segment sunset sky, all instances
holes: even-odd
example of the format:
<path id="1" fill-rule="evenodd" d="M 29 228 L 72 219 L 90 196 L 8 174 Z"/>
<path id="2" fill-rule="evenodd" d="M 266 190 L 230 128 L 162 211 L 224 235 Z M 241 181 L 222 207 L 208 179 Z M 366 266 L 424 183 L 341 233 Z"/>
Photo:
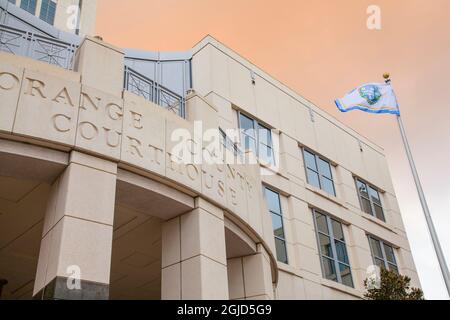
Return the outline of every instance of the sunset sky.
<path id="1" fill-rule="evenodd" d="M 191 48 L 206 35 L 210 34 L 344 123 L 383 147 L 387 156 L 392 176 L 424 291 L 428 299 L 448 299 L 433 250 L 394 116 L 373 115 L 356 111 L 341 115 L 332 101 L 362 83 L 382 81 L 382 73 L 390 71 L 403 114 L 403 118 L 429 204 L 446 257 L 450 262 L 450 121 L 450 0 L 444 0 L 226 0 L 99 0 L 97 34 L 116 46 L 154 51 L 185 51 Z M 382 30 L 368 30 L 366 23 L 368 16 L 366 10 L 369 5 L 377 5 L 381 8 Z"/>

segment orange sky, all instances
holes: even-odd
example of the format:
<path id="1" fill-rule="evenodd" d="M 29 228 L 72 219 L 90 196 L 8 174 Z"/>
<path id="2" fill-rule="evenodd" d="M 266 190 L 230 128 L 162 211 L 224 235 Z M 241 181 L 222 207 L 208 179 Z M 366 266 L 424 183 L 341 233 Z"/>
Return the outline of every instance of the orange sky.
<path id="1" fill-rule="evenodd" d="M 227 0 L 99 0 L 97 32 L 106 41 L 121 47 L 145 49 L 152 51 L 183 51 L 189 49 L 208 33 L 212 35 L 343 122 L 385 148 L 395 186 L 424 290 L 429 299 L 447 298 L 439 272 L 401 142 L 394 117 L 373 115 L 360 112 L 340 114 L 332 101 L 362 83 L 380 81 L 384 71 L 391 72 L 395 89 L 403 112 L 403 118 L 429 204 L 447 259 L 450 263 L 450 130 L 449 120 L 450 110 L 450 0 L 444 0 Z M 369 31 L 366 26 L 366 9 L 371 4 L 380 5 L 382 12 L 382 31 Z"/>

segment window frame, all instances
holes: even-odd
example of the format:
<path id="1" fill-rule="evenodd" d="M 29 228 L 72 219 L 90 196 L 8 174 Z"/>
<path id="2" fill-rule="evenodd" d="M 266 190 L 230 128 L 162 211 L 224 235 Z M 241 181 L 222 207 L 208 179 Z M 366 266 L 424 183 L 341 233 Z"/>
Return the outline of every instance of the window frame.
<path id="1" fill-rule="evenodd" d="M 317 174 L 319 183 L 319 189 L 323 191 L 332 196 L 337 197 L 337 191 L 335 185 L 334 177 L 332 168 L 334 167 L 331 162 L 331 161 L 325 158 L 314 152 L 310 148 L 303 147 L 301 150 L 304 164 L 307 183 L 312 186 L 317 187 L 311 184 L 308 175 L 308 170 L 310 170 L 316 174 Z M 330 172 L 331 179 L 325 176 L 320 172 L 319 159 L 328 164 Z M 308 153 L 314 156 L 314 159 L 317 170 L 308 167 L 305 153 Z M 325 180 L 331 181 L 333 189 L 333 194 L 331 194 L 324 189 L 322 179 L 327 179 Z"/>
<path id="2" fill-rule="evenodd" d="M 360 205 L 361 211 L 372 216 L 373 217 L 384 222 L 386 222 L 386 217 L 383 203 L 381 195 L 380 189 L 369 183 L 365 180 L 356 176 L 354 177 L 355 181 L 355 185 L 358 196 L 358 198 Z M 377 194 L 380 201 L 380 204 L 375 204 L 370 195 L 370 189 L 374 190 Z M 358 182 L 365 185 L 367 192 L 368 197 L 363 196 L 360 191 L 358 187 Z M 362 203 L 362 198 L 369 201 L 371 210 L 371 213 L 364 211 L 363 201 Z M 378 217 L 376 213 L 375 206 L 379 207 L 381 210 L 382 215 L 382 219 Z"/>
<path id="3" fill-rule="evenodd" d="M 226 134 L 225 130 L 219 127 L 219 132 L 220 136 L 219 137 L 221 146 L 224 148 L 224 158 L 225 156 L 225 150 L 230 150 L 228 151 L 233 152 L 235 158 L 238 158 L 242 160 L 242 156 L 243 154 L 241 150 L 239 148 L 236 143 L 234 143 L 232 139 Z"/>
<path id="4" fill-rule="evenodd" d="M 36 15 L 37 9 L 37 0 L 22 0 L 20 4 L 20 8 L 29 13 L 33 15 Z M 30 9 L 30 4 L 33 3 L 34 3 L 34 11 L 33 13 Z M 26 6 L 25 4 L 26 2 Z"/>
<path id="5" fill-rule="evenodd" d="M 240 132 L 240 137 L 242 149 L 245 152 L 249 150 L 254 151 L 258 159 L 263 159 L 265 164 L 269 165 L 274 166 L 276 165 L 272 131 L 269 127 L 263 124 L 248 114 L 242 111 L 238 111 L 238 124 Z M 241 117 L 244 117 L 252 121 L 252 128 L 254 135 L 252 136 L 246 133 L 244 129 L 242 128 L 242 124 Z M 270 139 L 270 145 L 268 145 L 264 142 L 260 141 L 260 137 L 259 130 L 260 128 L 268 131 L 268 139 Z M 263 145 L 267 148 L 270 149 L 271 153 L 270 161 L 267 161 L 266 157 L 262 158 L 261 153 L 260 146 Z M 247 146 L 245 144 L 245 139 L 243 139 L 243 136 L 248 136 L 249 138 L 254 140 L 255 144 L 255 150 L 247 149 Z"/>
<path id="6" fill-rule="evenodd" d="M 276 251 L 277 257 L 277 261 L 281 263 L 288 264 L 289 264 L 289 257 L 287 247 L 286 233 L 285 230 L 284 219 L 281 198 L 281 194 L 270 187 L 266 185 L 263 185 L 263 194 L 267 205 L 269 214 L 271 214 L 271 222 L 272 220 L 272 215 L 275 215 L 281 218 L 281 225 L 284 236 L 284 238 L 282 238 L 276 235 L 275 234 L 273 223 L 272 224 L 272 229 L 274 233 L 274 237 L 277 241 L 277 239 L 280 241 L 284 244 L 284 249 L 286 257 L 286 261 L 280 261 L 278 258 L 278 254 Z M 278 199 L 278 204 L 280 209 L 280 213 L 275 212 L 271 210 L 268 204 L 267 193 L 266 195 L 267 190 L 277 195 Z"/>
<path id="7" fill-rule="evenodd" d="M 43 21 L 51 25 L 54 25 L 55 20 L 56 16 L 57 4 L 58 3 L 53 0 L 41 0 L 41 5 L 40 9 L 39 18 Z M 49 14 L 51 6 L 52 3 L 54 6 L 54 14 L 52 17 L 51 21 L 49 21 Z M 48 1 L 46 7 L 44 3 L 44 2 L 47 1 Z M 44 16 L 43 17 L 44 11 L 44 6 L 46 15 Z"/>
<path id="8" fill-rule="evenodd" d="M 347 242 L 345 238 L 344 232 L 344 228 L 345 224 L 335 218 L 324 212 L 315 208 L 312 209 L 315 229 L 316 237 L 318 248 L 319 256 L 323 278 L 343 285 L 351 288 L 355 288 L 355 284 L 352 270 L 349 252 L 347 248 Z M 336 281 L 327 278 L 323 261 L 323 258 L 325 258 L 332 261 L 334 265 L 336 277 Z M 320 235 L 327 236 L 330 240 L 330 244 L 332 252 L 334 257 L 331 257 L 323 253 L 322 252 L 322 247 L 320 241 Z M 351 281 L 352 285 L 350 286 L 344 283 L 343 284 L 340 266 L 341 264 L 349 268 L 350 272 Z M 335 241 L 337 241 L 345 246 L 346 254 L 348 261 L 348 263 L 339 260 Z M 325 234 L 324 232 L 320 231 L 317 222 L 317 215 L 321 215 L 326 218 L 327 226 L 329 234 Z M 342 229 L 344 241 L 336 238 L 334 234 L 333 225 L 332 226 L 333 221 L 339 223 Z"/>
<path id="9" fill-rule="evenodd" d="M 387 242 L 375 236 L 369 234 L 367 235 L 371 252 L 373 263 L 377 266 L 375 258 L 383 261 L 386 270 L 395 272 L 400 275 L 400 268 L 399 270 L 398 260 L 396 256 L 396 247 Z M 380 244 L 381 252 L 383 256 L 383 257 L 376 256 L 374 252 L 374 250 L 372 246 L 372 240 L 376 241 Z M 385 246 L 387 246 L 391 248 L 393 253 L 394 262 L 390 262 L 387 258 L 386 249 L 385 251 Z M 392 270 L 390 265 L 391 265 L 395 266 L 396 270 Z"/>

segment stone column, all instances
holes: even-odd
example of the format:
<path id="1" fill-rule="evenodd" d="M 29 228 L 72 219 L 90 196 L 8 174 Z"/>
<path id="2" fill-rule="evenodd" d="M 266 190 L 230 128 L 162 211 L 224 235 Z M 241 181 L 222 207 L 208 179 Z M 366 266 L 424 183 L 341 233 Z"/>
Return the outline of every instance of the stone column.
<path id="1" fill-rule="evenodd" d="M 69 165 L 53 185 L 46 212 L 34 290 L 34 299 L 108 299 L 113 229 L 117 164 L 77 152 L 71 152 Z"/>
<path id="2" fill-rule="evenodd" d="M 201 199 L 196 198 L 196 209 L 188 213 L 164 223 L 162 231 L 162 299 L 169 300 L 228 300 L 228 286 L 225 241 L 224 220 L 223 211 Z"/>
<path id="3" fill-rule="evenodd" d="M 230 299 L 237 300 L 272 300 L 274 297 L 270 259 L 267 252 L 261 244 L 259 243 L 256 254 L 243 257 L 228 259 L 228 271 L 229 291 Z"/>
<path id="4" fill-rule="evenodd" d="M 98 38 L 88 36 L 84 39 L 77 52 L 75 60 L 75 70 L 82 74 L 81 81 L 82 85 L 85 85 L 118 97 L 122 96 L 124 80 L 124 53 L 122 50 L 104 42 Z"/>

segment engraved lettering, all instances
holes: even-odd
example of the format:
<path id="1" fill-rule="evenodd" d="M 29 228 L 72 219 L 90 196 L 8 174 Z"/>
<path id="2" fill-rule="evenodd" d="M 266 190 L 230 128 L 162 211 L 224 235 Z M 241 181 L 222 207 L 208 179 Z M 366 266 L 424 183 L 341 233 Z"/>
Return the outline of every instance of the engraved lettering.
<path id="1" fill-rule="evenodd" d="M 68 105 L 74 106 L 74 104 L 71 99 L 68 91 L 67 88 L 64 87 L 53 100 L 54 101 L 58 103 L 61 103 L 60 99 L 63 99 L 65 104 L 70 104 Z"/>
<path id="2" fill-rule="evenodd" d="M 218 192 L 219 196 L 224 197 L 225 195 L 226 190 L 225 187 L 225 183 L 221 180 L 219 180 L 218 183 Z"/>
<path id="3" fill-rule="evenodd" d="M 142 116 L 142 115 L 136 112 L 130 110 L 131 116 L 132 116 L 132 120 L 134 128 L 139 129 L 143 129 L 143 125 L 141 124 Z"/>
<path id="4" fill-rule="evenodd" d="M 20 81 L 18 77 L 11 73 L 4 72 L 0 72 L 0 89 L 7 90 L 11 90 L 17 85 L 21 82 Z"/>
<path id="5" fill-rule="evenodd" d="M 154 162 L 159 165 L 161 164 L 160 154 L 162 157 L 164 153 L 162 149 L 156 147 L 151 145 L 149 145 L 150 151 L 151 149 L 152 157 L 151 162 Z"/>
<path id="6" fill-rule="evenodd" d="M 28 88 L 25 94 L 33 96 L 35 96 L 35 92 L 37 92 L 41 97 L 45 99 L 46 97 L 43 92 L 43 91 L 45 87 L 45 83 L 39 80 L 28 78 L 26 79 L 30 82 L 28 82 Z"/>
<path id="7" fill-rule="evenodd" d="M 70 131 L 71 128 L 70 127 L 71 118 L 70 117 L 63 114 L 58 114 L 52 117 L 53 125 L 56 130 L 60 132 L 66 132 Z"/>
<path id="8" fill-rule="evenodd" d="M 202 169 L 203 175 L 204 184 L 207 189 L 211 189 L 213 188 L 213 184 L 214 176 L 212 174 L 208 174 L 208 172 Z"/>
<path id="9" fill-rule="evenodd" d="M 186 169 L 188 177 L 193 181 L 194 181 L 198 178 L 199 172 L 196 166 L 192 164 L 188 164 L 187 166 L 186 164 Z"/>
<path id="10" fill-rule="evenodd" d="M 118 120 L 123 116 L 122 107 L 116 104 L 112 103 L 108 104 L 107 103 L 106 109 L 109 116 L 112 120 Z"/>
<path id="11" fill-rule="evenodd" d="M 80 108 L 84 110 L 87 110 L 86 105 L 86 101 L 96 110 L 98 110 L 101 99 L 102 98 L 95 97 L 95 102 L 87 93 L 83 92 L 82 93 L 82 102 Z"/>
<path id="12" fill-rule="evenodd" d="M 81 122 L 79 125 L 80 133 L 83 138 L 87 140 L 93 140 L 98 134 L 98 129 L 95 125 L 90 122 Z"/>
<path id="13" fill-rule="evenodd" d="M 127 136 L 127 137 L 129 141 L 129 147 L 128 152 L 132 154 L 133 155 L 137 155 L 141 158 L 143 158 L 143 156 L 139 148 L 142 146 L 141 142 L 138 140 L 129 136 Z"/>
<path id="14" fill-rule="evenodd" d="M 106 141 L 107 145 L 113 148 L 115 148 L 119 146 L 121 141 L 121 137 L 122 133 L 117 131 L 114 131 L 114 133 L 111 129 L 104 127 L 103 128 L 106 134 Z M 112 135 L 116 136 L 116 142 L 114 143 L 110 141 L 114 139 L 111 138 L 111 134 Z"/>

